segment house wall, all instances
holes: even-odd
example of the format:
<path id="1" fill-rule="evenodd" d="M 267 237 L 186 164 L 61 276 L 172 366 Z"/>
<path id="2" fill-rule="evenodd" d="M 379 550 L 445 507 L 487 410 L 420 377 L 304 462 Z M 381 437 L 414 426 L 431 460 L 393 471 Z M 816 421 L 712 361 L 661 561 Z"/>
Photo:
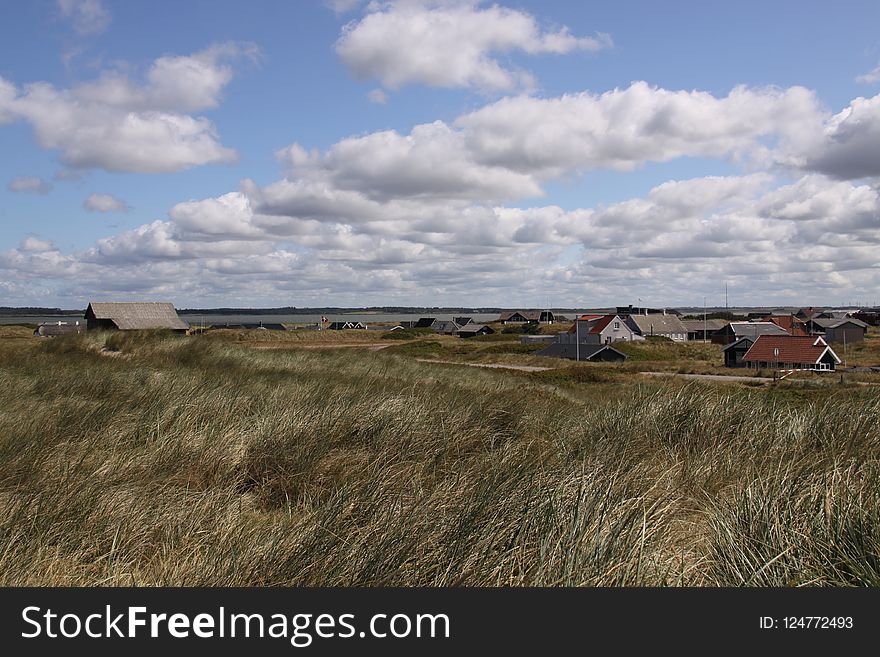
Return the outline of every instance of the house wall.
<path id="1" fill-rule="evenodd" d="M 743 348 L 737 348 L 729 349 L 724 352 L 725 364 L 726 367 L 744 367 L 746 364 L 743 359 L 746 353 L 751 346 L 750 344 Z"/>
<path id="2" fill-rule="evenodd" d="M 99 319 L 87 318 L 87 330 L 117 330 L 116 326 L 111 320 L 105 319 Z"/>
<path id="3" fill-rule="evenodd" d="M 851 343 L 864 340 L 865 334 L 864 330 L 860 327 L 852 325 L 845 325 L 837 328 L 830 328 L 826 330 L 825 337 L 826 342 Z"/>
<path id="4" fill-rule="evenodd" d="M 631 341 L 635 339 L 641 339 L 641 336 L 637 336 L 627 324 L 620 318 L 617 318 L 611 322 L 598 334 L 594 334 L 600 344 L 611 343 L 619 341 Z"/>
<path id="5" fill-rule="evenodd" d="M 766 369 L 795 370 L 821 370 L 818 364 L 810 363 L 796 363 L 757 361 L 759 362 L 747 362 L 749 368 Z M 836 367 L 836 361 L 828 354 L 820 361 L 828 365 L 827 371 L 834 371 Z"/>

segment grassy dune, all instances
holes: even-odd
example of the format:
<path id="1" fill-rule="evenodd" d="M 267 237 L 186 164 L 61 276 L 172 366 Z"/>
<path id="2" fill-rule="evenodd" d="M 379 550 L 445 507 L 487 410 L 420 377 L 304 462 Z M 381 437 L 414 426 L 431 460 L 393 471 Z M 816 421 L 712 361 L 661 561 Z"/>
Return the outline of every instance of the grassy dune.
<path id="1" fill-rule="evenodd" d="M 402 344 L 377 352 L 355 350 L 257 350 L 235 340 L 92 334 L 45 341 L 11 334 L 0 341 L 0 585 L 851 585 L 880 586 L 880 393 L 876 388 L 848 386 L 772 390 L 585 376 L 583 382 L 553 379 L 553 372 L 536 375 L 418 363 Z"/>

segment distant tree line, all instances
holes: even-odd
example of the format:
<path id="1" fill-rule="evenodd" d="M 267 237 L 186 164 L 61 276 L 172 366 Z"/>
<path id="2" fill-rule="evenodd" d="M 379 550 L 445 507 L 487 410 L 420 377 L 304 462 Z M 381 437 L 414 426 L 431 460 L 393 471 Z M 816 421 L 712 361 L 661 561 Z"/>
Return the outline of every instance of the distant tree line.
<path id="1" fill-rule="evenodd" d="M 58 308 L 34 307 L 12 307 L 0 306 L 0 315 L 8 316 L 49 315 L 69 316 L 70 315 L 80 315 L 84 314 L 85 310 L 65 310 Z"/>

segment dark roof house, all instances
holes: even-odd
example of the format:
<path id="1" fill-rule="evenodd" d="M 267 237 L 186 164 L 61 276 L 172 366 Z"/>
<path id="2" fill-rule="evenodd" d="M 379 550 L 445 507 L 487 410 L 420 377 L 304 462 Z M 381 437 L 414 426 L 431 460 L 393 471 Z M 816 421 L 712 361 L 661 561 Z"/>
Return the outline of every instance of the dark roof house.
<path id="1" fill-rule="evenodd" d="M 337 321 L 331 323 L 327 329 L 334 330 L 347 330 L 351 329 L 366 330 L 367 326 L 361 322 L 341 321 Z"/>
<path id="2" fill-rule="evenodd" d="M 708 339 L 711 334 L 727 325 L 728 320 L 718 319 L 707 319 L 681 320 L 688 333 L 688 340 L 703 340 Z"/>
<path id="3" fill-rule="evenodd" d="M 549 357 L 562 358 L 574 360 L 598 362 L 623 362 L 628 357 L 624 353 L 607 344 L 589 344 L 583 343 L 579 345 L 575 342 L 567 343 L 560 343 L 556 342 L 543 349 L 534 352 L 535 355 Z"/>
<path id="4" fill-rule="evenodd" d="M 756 338 L 748 337 L 743 337 L 729 344 L 722 349 L 724 357 L 724 367 L 745 367 L 746 363 L 743 361 L 745 355 L 754 343 Z"/>
<path id="5" fill-rule="evenodd" d="M 511 323 L 552 323 L 557 320 L 553 313 L 549 310 L 539 311 L 523 311 L 510 311 L 501 313 L 498 320 L 506 324 Z"/>
<path id="6" fill-rule="evenodd" d="M 451 335 L 455 334 L 461 327 L 455 322 L 451 320 L 437 320 L 431 325 L 437 334 Z"/>
<path id="7" fill-rule="evenodd" d="M 460 337 L 465 338 L 469 338 L 481 335 L 486 335 L 495 333 L 494 329 L 486 325 L 482 325 L 471 322 L 459 329 L 456 333 Z"/>
<path id="8" fill-rule="evenodd" d="M 186 332 L 190 326 L 180 319 L 172 303 L 164 302 L 90 302 L 84 314 L 88 330 L 126 330 L 165 329 L 177 332 Z"/>
<path id="9" fill-rule="evenodd" d="M 787 331 L 778 325 L 772 322 L 753 322 L 742 321 L 738 322 L 732 322 L 710 335 L 711 343 L 726 345 L 732 343 L 743 337 L 750 337 L 754 339 L 761 335 L 788 335 Z"/>
<path id="10" fill-rule="evenodd" d="M 801 308 L 795 313 L 795 317 L 799 318 L 804 320 L 812 318 L 823 313 L 823 310 L 821 308 L 809 307 L 804 307 L 806 308 Z"/>

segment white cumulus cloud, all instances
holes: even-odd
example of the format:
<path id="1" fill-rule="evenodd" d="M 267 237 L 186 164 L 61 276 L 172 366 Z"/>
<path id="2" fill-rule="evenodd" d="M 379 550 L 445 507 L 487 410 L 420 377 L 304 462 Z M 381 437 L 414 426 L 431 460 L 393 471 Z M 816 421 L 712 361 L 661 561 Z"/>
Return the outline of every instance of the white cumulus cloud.
<path id="1" fill-rule="evenodd" d="M 534 86 L 531 74 L 500 63 L 498 56 L 517 51 L 533 55 L 543 53 L 563 54 L 577 50 L 595 51 L 612 45 L 608 35 L 574 36 L 564 27 L 554 31 L 542 30 L 533 16 L 523 11 L 498 6 L 480 7 L 480 2 L 439 2 L 426 0 L 419 2 L 372 3 L 365 16 L 346 25 L 335 46 L 338 55 L 354 75 L 363 79 L 378 79 L 387 89 L 396 89 L 407 84 L 416 83 L 439 87 L 462 87 L 491 92 L 508 91 Z"/>
<path id="2" fill-rule="evenodd" d="M 76 32 L 81 35 L 94 35 L 105 31 L 111 22 L 111 15 L 101 0 L 57 0 L 57 5 L 61 14 L 65 19 L 70 20 Z"/>
<path id="3" fill-rule="evenodd" d="M 189 56 L 158 58 L 151 66 L 144 82 L 138 83 L 118 71 L 106 72 L 94 81 L 63 89 L 44 82 L 31 83 L 20 90 L 0 77 L 0 121 L 24 120 L 32 126 L 38 142 L 43 148 L 57 150 L 62 163 L 73 169 L 100 168 L 108 171 L 153 173 L 177 171 L 199 165 L 235 162 L 236 151 L 222 146 L 212 121 L 189 113 L 216 107 L 220 102 L 222 90 L 232 78 L 232 70 L 228 62 L 237 57 L 255 57 L 258 50 L 251 44 L 227 44 L 213 46 Z"/>
<path id="4" fill-rule="evenodd" d="M 10 191 L 18 193 L 32 193 L 42 195 L 48 194 L 52 189 L 52 185 L 41 177 L 35 176 L 18 176 L 10 181 L 6 186 Z"/>
<path id="5" fill-rule="evenodd" d="M 110 212 L 126 212 L 129 208 L 125 201 L 109 194 L 103 194 L 93 193 L 87 197 L 83 204 L 84 209 L 91 212 L 109 213 Z"/>

